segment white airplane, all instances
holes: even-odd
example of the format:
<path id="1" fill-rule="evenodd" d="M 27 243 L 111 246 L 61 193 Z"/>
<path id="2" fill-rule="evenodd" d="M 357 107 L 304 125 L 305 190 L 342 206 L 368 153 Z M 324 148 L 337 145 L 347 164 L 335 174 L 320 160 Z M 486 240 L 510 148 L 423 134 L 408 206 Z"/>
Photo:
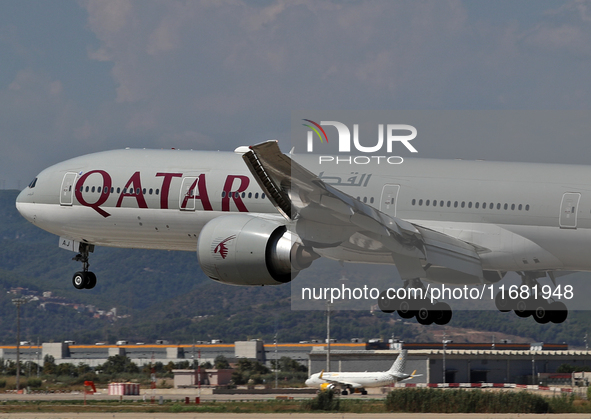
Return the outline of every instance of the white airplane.
<path id="1" fill-rule="evenodd" d="M 397 165 L 356 166 L 354 174 L 351 165 L 328 162 L 318 166 L 317 155 L 284 155 L 274 140 L 249 147 L 240 147 L 233 152 L 215 152 L 128 149 L 95 153 L 68 160 L 43 170 L 17 198 L 16 205 L 21 214 L 35 225 L 59 236 L 59 246 L 77 252 L 76 258 L 84 268 L 72 276 L 77 289 L 93 288 L 97 278 L 89 269 L 89 256 L 95 246 L 196 251 L 201 267 L 210 278 L 223 283 L 238 285 L 270 285 L 287 283 L 320 256 L 341 261 L 395 265 L 406 286 L 423 287 L 422 280 L 446 284 L 491 284 L 500 281 L 510 271 L 519 273 L 525 286 L 537 290 L 538 279 L 548 276 L 552 279 L 574 271 L 591 271 L 591 259 L 584 250 L 591 241 L 591 170 L 585 166 L 452 160 L 408 159 Z M 381 296 L 378 305 L 385 312 L 397 310 L 401 317 L 416 317 L 421 324 L 446 324 L 452 317 L 451 307 L 442 301 L 432 305 L 428 300 L 394 300 Z M 498 293 L 496 303 L 500 311 L 514 310 L 521 317 L 532 315 L 540 323 L 565 321 L 568 311 L 562 302 L 521 296 L 514 300 L 500 299 Z"/>
<path id="2" fill-rule="evenodd" d="M 388 371 L 378 372 L 322 372 L 311 375 L 304 383 L 309 387 L 317 387 L 321 390 L 335 389 L 340 388 L 343 395 L 352 394 L 357 390 L 363 395 L 367 394 L 366 388 L 386 386 L 399 381 L 408 380 L 421 375 L 416 375 L 416 370 L 409 374 L 404 372 L 406 364 L 407 350 L 402 350 L 391 367 Z"/>

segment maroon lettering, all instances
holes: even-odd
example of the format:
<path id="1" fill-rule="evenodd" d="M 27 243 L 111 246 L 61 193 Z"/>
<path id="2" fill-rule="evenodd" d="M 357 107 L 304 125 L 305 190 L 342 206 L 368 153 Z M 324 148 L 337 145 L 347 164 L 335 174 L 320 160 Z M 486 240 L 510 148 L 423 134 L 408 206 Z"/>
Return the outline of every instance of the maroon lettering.
<path id="1" fill-rule="evenodd" d="M 155 177 L 164 177 L 161 189 L 161 209 L 168 209 L 168 201 L 170 189 L 171 182 L 174 177 L 182 177 L 182 173 L 157 173 Z"/>
<path id="2" fill-rule="evenodd" d="M 111 215 L 99 207 L 106 202 L 110 195 L 110 191 L 112 183 L 110 175 L 106 172 L 102 170 L 95 170 L 86 173 L 80 177 L 76 184 L 75 193 L 76 198 L 81 205 L 89 207 L 93 209 L 106 218 Z M 94 173 L 97 173 L 101 175 L 103 179 L 103 186 L 96 202 L 90 203 L 85 200 L 81 191 L 87 178 Z"/>
<path id="3" fill-rule="evenodd" d="M 140 175 L 140 172 L 135 172 L 128 181 L 119 197 L 116 207 L 121 207 L 121 204 L 124 197 L 132 197 L 136 199 L 139 208 L 147 208 L 147 206 L 142 190 Z M 125 190 L 131 186 L 130 193 Z M 138 189 L 140 193 L 136 193 L 134 189 Z"/>
<path id="4" fill-rule="evenodd" d="M 241 192 L 245 191 L 248 187 L 250 180 L 247 176 L 235 175 L 228 175 L 223 189 L 224 193 L 222 199 L 222 211 L 230 211 L 230 198 L 233 199 L 236 206 L 240 212 L 248 212 L 248 211 L 241 199 L 240 194 Z M 233 191 L 233 183 L 237 178 L 240 182 L 240 183 L 237 189 Z"/>
<path id="5" fill-rule="evenodd" d="M 189 188 L 185 195 L 182 203 L 181 208 L 186 208 L 188 203 L 189 199 L 197 199 L 201 200 L 204 210 L 212 211 L 213 209 L 210 203 L 206 187 L 205 174 L 201 174 L 192 184 Z M 195 188 L 199 194 L 195 196 Z"/>

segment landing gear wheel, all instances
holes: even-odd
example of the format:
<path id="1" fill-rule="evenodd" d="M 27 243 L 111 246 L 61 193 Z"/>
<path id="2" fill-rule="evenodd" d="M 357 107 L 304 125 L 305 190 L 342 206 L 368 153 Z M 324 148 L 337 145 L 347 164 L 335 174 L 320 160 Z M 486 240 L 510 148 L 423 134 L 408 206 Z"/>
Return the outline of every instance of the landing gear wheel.
<path id="1" fill-rule="evenodd" d="M 516 301 L 514 310 L 516 315 L 522 318 L 525 318 L 530 316 L 533 314 L 532 310 L 528 309 L 530 304 L 528 300 L 520 299 Z"/>
<path id="2" fill-rule="evenodd" d="M 437 302 L 433 307 L 435 319 L 434 318 L 434 323 L 438 325 L 443 325 L 448 324 L 452 317 L 453 313 L 450 306 L 446 303 L 442 302 Z"/>
<path id="3" fill-rule="evenodd" d="M 533 316 L 535 321 L 541 324 L 547 324 L 551 319 L 551 313 L 549 310 L 549 305 L 544 301 L 540 299 L 534 307 L 533 312 Z"/>
<path id="4" fill-rule="evenodd" d="M 361 393 L 361 395 L 366 395 L 369 393 L 365 390 L 362 390 Z"/>
<path id="5" fill-rule="evenodd" d="M 398 313 L 401 318 L 408 319 L 415 317 L 416 313 L 416 311 L 412 309 L 410 301 L 406 300 L 400 300 L 398 311 Z"/>
<path id="6" fill-rule="evenodd" d="M 76 289 L 82 289 L 86 288 L 88 281 L 88 277 L 86 272 L 76 272 L 73 277 L 72 282 L 73 280 L 73 284 Z"/>
<path id="7" fill-rule="evenodd" d="M 416 313 L 416 318 L 418 323 L 422 325 L 431 325 L 434 321 L 434 313 L 433 306 L 429 303 L 425 304 L 421 304 L 420 308 Z"/>
<path id="8" fill-rule="evenodd" d="M 549 305 L 550 315 L 550 321 L 555 324 L 562 323 L 565 321 L 568 315 L 568 311 L 566 306 L 564 303 L 557 301 L 554 302 Z"/>
<path id="9" fill-rule="evenodd" d="M 505 295 L 505 298 L 502 298 L 504 293 L 500 292 L 496 295 L 495 300 L 495 304 L 497 309 L 501 312 L 507 312 L 511 311 L 513 303 L 513 299 L 512 301 L 508 296 L 509 295 Z"/>
<path id="10" fill-rule="evenodd" d="M 87 277 L 87 283 L 85 288 L 87 289 L 91 289 L 95 287 L 97 282 L 97 280 L 96 275 L 92 272 L 88 272 L 86 273 Z"/>
<path id="11" fill-rule="evenodd" d="M 383 291 L 380 295 L 378 299 L 378 306 L 382 312 L 387 313 L 393 313 L 397 309 L 396 305 L 397 305 L 395 300 L 393 299 L 388 298 L 387 293 L 387 291 Z"/>
<path id="12" fill-rule="evenodd" d="M 348 395 L 348 394 L 347 390 L 342 390 L 341 395 Z"/>

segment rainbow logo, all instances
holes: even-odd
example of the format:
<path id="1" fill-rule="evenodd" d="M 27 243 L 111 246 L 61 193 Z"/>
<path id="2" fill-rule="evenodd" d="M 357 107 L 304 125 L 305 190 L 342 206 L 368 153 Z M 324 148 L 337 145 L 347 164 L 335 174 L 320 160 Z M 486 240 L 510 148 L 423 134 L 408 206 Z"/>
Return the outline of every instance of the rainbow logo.
<path id="1" fill-rule="evenodd" d="M 307 122 L 313 125 L 301 124 L 307 127 L 314 131 L 319 137 L 321 142 L 327 141 L 325 142 L 328 143 L 328 139 L 326 133 L 320 124 L 308 119 L 302 119 Z M 307 145 L 307 151 L 309 152 L 313 151 L 312 138 L 312 132 L 308 130 Z"/>

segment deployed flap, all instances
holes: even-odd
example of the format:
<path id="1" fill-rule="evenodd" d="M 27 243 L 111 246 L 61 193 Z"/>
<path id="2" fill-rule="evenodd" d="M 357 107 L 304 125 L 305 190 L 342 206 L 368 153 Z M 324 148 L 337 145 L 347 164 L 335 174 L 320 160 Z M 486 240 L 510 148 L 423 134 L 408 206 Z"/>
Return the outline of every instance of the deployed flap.
<path id="1" fill-rule="evenodd" d="M 354 243 L 353 235 L 359 233 L 371 240 L 378 241 L 382 247 L 381 251 L 388 251 L 392 253 L 396 265 L 400 264 L 401 275 L 407 278 L 425 277 L 420 260 L 433 265 L 445 267 L 479 277 L 483 277 L 480 259 L 474 246 L 455 238 L 383 213 L 371 206 L 364 203 L 325 183 L 317 176 L 281 152 L 276 141 L 268 141 L 251 147 L 249 151 L 243 154 L 243 158 L 262 189 L 284 217 L 295 222 L 296 232 L 305 244 L 315 247 L 332 247 Z M 422 272 L 422 276 L 411 276 Z"/>

